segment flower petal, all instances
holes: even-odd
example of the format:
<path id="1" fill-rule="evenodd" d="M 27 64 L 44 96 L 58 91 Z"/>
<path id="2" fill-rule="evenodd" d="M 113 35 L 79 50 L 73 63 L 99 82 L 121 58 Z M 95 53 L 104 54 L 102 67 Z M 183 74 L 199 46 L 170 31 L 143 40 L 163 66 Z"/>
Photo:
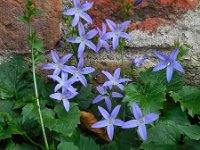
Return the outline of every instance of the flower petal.
<path id="1" fill-rule="evenodd" d="M 94 104 L 99 102 L 103 100 L 104 98 L 104 96 L 100 95 L 99 95 L 94 99 L 93 99 L 92 103 Z"/>
<path id="2" fill-rule="evenodd" d="M 126 38 L 127 40 L 131 40 L 131 36 L 128 34 L 124 32 L 121 32 L 120 35 L 121 38 Z"/>
<path id="3" fill-rule="evenodd" d="M 76 13 L 72 22 L 72 27 L 76 26 L 78 24 L 79 20 L 79 15 L 77 14 Z"/>
<path id="4" fill-rule="evenodd" d="M 61 84 L 57 84 L 54 89 L 54 92 L 56 92 L 61 88 L 64 86 Z"/>
<path id="5" fill-rule="evenodd" d="M 57 75 L 48 75 L 48 77 L 54 80 L 55 80 L 60 83 L 61 81 L 62 83 L 62 79 Z"/>
<path id="6" fill-rule="evenodd" d="M 92 9 L 92 7 L 94 3 L 94 2 L 89 3 L 91 2 L 86 2 L 88 3 L 84 3 L 81 7 L 82 10 L 85 11 L 89 10 L 91 7 Z"/>
<path id="7" fill-rule="evenodd" d="M 156 51 L 154 51 L 154 54 L 159 58 L 162 60 L 166 60 L 168 57 L 167 56 Z"/>
<path id="8" fill-rule="evenodd" d="M 117 98 L 122 98 L 123 96 L 123 95 L 117 92 L 112 92 L 112 97 Z"/>
<path id="9" fill-rule="evenodd" d="M 120 75 L 120 68 L 117 68 L 114 73 L 114 77 L 116 80 L 119 79 Z"/>
<path id="10" fill-rule="evenodd" d="M 113 125 L 109 125 L 108 127 L 107 125 L 107 133 L 110 140 L 114 139 L 113 138 L 114 132 L 114 126 Z"/>
<path id="11" fill-rule="evenodd" d="M 167 67 L 167 61 L 164 61 L 162 62 L 153 68 L 153 72 L 155 72 L 163 69 Z"/>
<path id="12" fill-rule="evenodd" d="M 102 34 L 105 34 L 106 32 L 106 27 L 105 23 L 102 23 Z"/>
<path id="13" fill-rule="evenodd" d="M 105 99 L 105 102 L 108 110 L 110 111 L 112 107 L 112 104 L 110 99 L 108 95 Z"/>
<path id="14" fill-rule="evenodd" d="M 80 69 L 82 69 L 84 64 L 84 58 L 82 57 L 79 58 L 78 67 Z"/>
<path id="15" fill-rule="evenodd" d="M 173 71 L 173 67 L 172 66 L 168 66 L 167 68 L 167 72 L 166 77 L 167 75 L 167 80 L 169 83 L 172 77 Z"/>
<path id="16" fill-rule="evenodd" d="M 106 19 L 106 21 L 109 27 L 112 31 L 115 31 L 116 29 L 116 24 L 112 21 L 108 19 Z"/>
<path id="17" fill-rule="evenodd" d="M 113 45 L 113 49 L 116 49 L 119 44 L 119 37 L 117 36 L 113 36 L 112 45 Z"/>
<path id="18" fill-rule="evenodd" d="M 86 13 L 82 12 L 80 15 L 80 17 L 81 17 L 87 22 L 91 24 L 93 24 L 92 18 Z"/>
<path id="19" fill-rule="evenodd" d="M 150 113 L 152 114 L 146 114 L 148 115 L 144 116 L 144 120 L 145 124 L 148 124 L 158 119 L 159 117 L 160 116 L 154 113 Z"/>
<path id="20" fill-rule="evenodd" d="M 129 25 L 131 21 L 126 21 L 122 23 L 119 25 L 119 30 L 122 31 Z"/>
<path id="21" fill-rule="evenodd" d="M 134 117 L 138 120 L 142 118 L 143 117 L 142 114 L 141 110 L 137 104 L 135 103 L 133 103 L 132 106 L 132 110 Z"/>
<path id="22" fill-rule="evenodd" d="M 117 105 L 113 110 L 111 114 L 111 118 L 114 119 L 116 118 L 118 114 L 121 107 L 121 105 Z"/>
<path id="23" fill-rule="evenodd" d="M 122 127 L 123 128 L 134 128 L 138 126 L 139 124 L 138 120 L 130 120 L 126 122 L 125 122 Z"/>
<path id="24" fill-rule="evenodd" d="M 175 51 L 174 49 L 170 55 L 170 59 L 175 60 L 176 60 L 177 56 L 179 52 L 179 49 L 175 49 Z"/>
<path id="25" fill-rule="evenodd" d="M 84 86 L 86 87 L 87 86 L 87 82 L 86 78 L 82 75 L 80 75 L 78 76 L 79 80 L 83 85 Z"/>
<path id="26" fill-rule="evenodd" d="M 183 73 L 184 73 L 184 70 L 180 64 L 176 61 L 173 62 L 173 67 L 177 70 Z"/>
<path id="27" fill-rule="evenodd" d="M 101 121 L 99 121 L 95 123 L 90 127 L 94 128 L 100 128 L 108 126 L 107 125 L 107 121 L 105 120 Z"/>
<path id="28" fill-rule="evenodd" d="M 70 108 L 70 104 L 68 100 L 67 99 L 63 99 L 63 104 L 65 108 L 66 111 L 68 112 Z"/>
<path id="29" fill-rule="evenodd" d="M 78 24 L 78 31 L 80 36 L 85 36 L 85 29 L 82 23 L 80 21 Z"/>
<path id="30" fill-rule="evenodd" d="M 53 59 L 54 62 L 57 63 L 58 63 L 60 59 L 59 58 L 59 57 L 55 51 L 51 50 L 51 55 Z"/>
<path id="31" fill-rule="evenodd" d="M 94 29 L 90 30 L 86 35 L 86 38 L 89 39 L 93 38 L 98 32 L 96 29 Z"/>
<path id="32" fill-rule="evenodd" d="M 144 124 L 141 124 L 138 128 L 138 132 L 140 136 L 142 139 L 142 140 L 146 141 L 144 140 L 147 140 L 147 136 L 146 127 Z"/>
<path id="33" fill-rule="evenodd" d="M 44 65 L 43 64 L 42 69 L 47 70 L 55 69 L 55 64 L 51 63 L 49 63 Z"/>
<path id="34" fill-rule="evenodd" d="M 68 9 L 68 10 L 63 12 L 64 15 L 74 15 L 75 13 L 76 8 L 75 10 L 75 8 L 72 8 Z"/>
<path id="35" fill-rule="evenodd" d="M 71 58 L 73 54 L 68 54 L 64 56 L 61 58 L 61 63 L 64 64 Z"/>
<path id="36" fill-rule="evenodd" d="M 53 75 L 57 75 L 57 77 L 60 73 L 62 71 L 58 68 L 56 68 L 53 73 Z"/>
<path id="37" fill-rule="evenodd" d="M 116 126 L 123 126 L 124 125 L 124 121 L 117 119 L 115 119 L 114 124 Z"/>
<path id="38" fill-rule="evenodd" d="M 109 114 L 105 109 L 100 106 L 98 106 L 98 108 L 101 114 L 106 120 L 110 119 L 110 115 Z"/>
<path id="39" fill-rule="evenodd" d="M 113 78 L 113 77 L 108 71 L 104 71 L 103 69 L 102 73 L 110 80 L 114 79 Z"/>
<path id="40" fill-rule="evenodd" d="M 105 41 L 104 40 L 103 45 L 105 48 L 107 52 L 111 49 L 110 48 L 109 44 Z"/>
<path id="41" fill-rule="evenodd" d="M 91 41 L 87 40 L 86 43 L 87 46 L 96 52 L 96 47 Z"/>
<path id="42" fill-rule="evenodd" d="M 80 44 L 78 48 L 78 58 L 79 58 L 83 57 L 83 53 L 85 49 L 85 44 L 81 43 Z"/>
<path id="43" fill-rule="evenodd" d="M 62 100 L 62 94 L 60 93 L 53 93 L 55 94 L 51 94 L 49 97 L 53 99 L 60 100 L 58 101 Z"/>
<path id="44" fill-rule="evenodd" d="M 121 83 L 133 81 L 131 79 L 125 78 L 121 78 L 121 80 L 120 78 L 118 82 Z"/>
<path id="45" fill-rule="evenodd" d="M 99 52 L 100 48 L 102 47 L 103 43 L 99 40 L 96 48 L 96 52 Z"/>
<path id="46" fill-rule="evenodd" d="M 80 7 L 81 3 L 80 5 L 80 0 L 73 0 L 74 4 L 74 6 L 77 7 L 75 8 Z"/>
<path id="47" fill-rule="evenodd" d="M 121 90 L 125 89 L 123 88 L 125 87 L 121 84 L 117 84 L 117 87 Z"/>
<path id="48" fill-rule="evenodd" d="M 82 69 L 81 72 L 83 74 L 89 74 L 95 71 L 95 69 L 91 67 L 86 67 Z"/>
<path id="49" fill-rule="evenodd" d="M 107 32 L 107 33 L 103 35 L 101 39 L 105 40 L 113 38 L 114 35 L 113 32 Z"/>

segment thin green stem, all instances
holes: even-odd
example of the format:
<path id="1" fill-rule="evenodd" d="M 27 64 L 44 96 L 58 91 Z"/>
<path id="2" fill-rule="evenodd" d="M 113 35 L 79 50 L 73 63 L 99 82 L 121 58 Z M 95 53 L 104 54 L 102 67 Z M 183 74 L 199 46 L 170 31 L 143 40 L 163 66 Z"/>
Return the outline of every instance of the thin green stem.
<path id="1" fill-rule="evenodd" d="M 25 131 L 23 134 L 23 135 L 29 142 L 38 147 L 41 149 L 44 149 L 44 147 L 39 144 L 31 139 Z"/>
<path id="2" fill-rule="evenodd" d="M 49 150 L 49 147 L 46 134 L 45 130 L 44 125 L 43 119 L 41 111 L 39 97 L 37 83 L 36 75 L 35 62 L 34 52 L 34 48 L 31 46 L 32 66 L 33 77 L 34 85 L 35 94 L 38 110 L 39 116 L 41 125 L 42 131 L 43 136 L 46 150 Z M 29 25 L 30 33 L 28 34 L 32 35 L 32 27 L 30 23 Z"/>
<path id="3" fill-rule="evenodd" d="M 119 49 L 120 49 L 121 59 L 122 73 L 123 78 L 125 76 L 125 72 L 124 61 L 124 42 L 120 40 Z"/>

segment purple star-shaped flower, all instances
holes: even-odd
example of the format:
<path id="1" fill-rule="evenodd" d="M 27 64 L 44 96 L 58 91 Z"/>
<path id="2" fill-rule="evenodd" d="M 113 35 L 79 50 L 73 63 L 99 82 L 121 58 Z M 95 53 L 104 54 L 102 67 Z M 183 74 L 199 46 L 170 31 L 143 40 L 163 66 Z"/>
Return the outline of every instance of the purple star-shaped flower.
<path id="1" fill-rule="evenodd" d="M 129 40 L 131 39 L 130 35 L 124 32 L 122 32 L 128 25 L 130 22 L 131 21 L 126 21 L 122 23 L 119 25 L 116 24 L 112 21 L 108 19 L 106 19 L 106 21 L 111 31 L 112 32 L 107 32 L 104 37 L 105 39 L 109 39 L 113 38 L 112 41 L 113 49 L 116 49 L 119 43 L 119 38 L 122 37 L 120 38 L 125 38 Z"/>
<path id="2" fill-rule="evenodd" d="M 133 81 L 127 78 L 120 78 L 120 68 L 117 68 L 114 73 L 114 75 L 113 77 L 110 73 L 106 71 L 102 71 L 102 72 L 109 80 L 110 81 L 106 81 L 103 85 L 103 86 L 108 87 L 111 89 L 112 89 L 112 86 L 116 86 L 120 89 L 123 90 L 124 88 L 124 86 L 120 83 L 131 81 Z"/>
<path id="3" fill-rule="evenodd" d="M 123 126 L 121 127 L 124 128 L 133 128 L 138 127 L 138 133 L 142 139 L 143 140 L 147 140 L 147 133 L 145 124 L 148 124 L 158 119 L 159 117 L 160 116 L 154 113 L 148 114 L 144 116 L 142 114 L 141 110 L 137 104 L 135 103 L 133 103 L 132 108 L 132 112 L 134 116 L 136 119 L 137 120 L 132 120 L 125 122 Z"/>
<path id="4" fill-rule="evenodd" d="M 149 58 L 147 55 L 142 56 L 144 57 L 138 57 L 140 58 L 134 57 L 131 58 L 131 59 L 134 64 L 136 67 L 140 67 L 144 62 L 145 60 Z"/>
<path id="5" fill-rule="evenodd" d="M 106 26 L 103 22 L 102 24 L 102 31 L 98 28 L 97 28 L 99 35 L 99 37 L 97 47 L 97 53 L 99 51 L 102 46 L 106 49 L 107 53 L 110 49 L 110 47 L 105 38 L 106 30 Z"/>
<path id="6" fill-rule="evenodd" d="M 49 63 L 42 66 L 42 69 L 49 70 L 55 69 L 54 70 L 53 75 L 59 75 L 62 70 L 64 65 L 68 60 L 69 59 L 72 57 L 72 54 L 68 54 L 64 56 L 60 59 L 59 58 L 59 57 L 55 51 L 51 50 L 51 53 L 54 63 Z"/>
<path id="7" fill-rule="evenodd" d="M 67 92 L 63 92 L 63 94 L 58 92 L 50 95 L 50 98 L 55 99 L 59 101 L 62 101 L 66 111 L 68 112 L 70 108 L 70 105 L 69 100 L 75 97 L 78 93 L 75 91 L 76 92 L 65 91 Z"/>
<path id="8" fill-rule="evenodd" d="M 181 72 L 182 73 L 184 73 L 184 69 L 182 67 L 178 62 L 179 61 L 176 61 L 177 56 L 179 52 L 179 49 L 175 49 L 171 54 L 167 56 L 158 52 L 154 52 L 155 55 L 163 61 L 155 67 L 154 67 L 153 71 L 155 72 L 161 70 L 165 68 L 167 68 L 167 72 L 166 74 L 167 80 L 169 83 L 171 79 L 173 74 L 173 69 L 175 69 Z"/>
<path id="9" fill-rule="evenodd" d="M 96 46 L 89 40 L 91 39 L 99 32 L 95 29 L 93 29 L 86 33 L 85 34 L 85 30 L 83 24 L 79 22 L 78 24 L 78 28 L 79 36 L 78 38 L 77 36 L 75 40 L 72 40 L 72 38 L 68 38 L 67 41 L 69 42 L 76 43 L 80 43 L 79 47 L 78 48 L 78 58 L 83 57 L 83 53 L 85 49 L 85 46 L 87 46 L 96 52 Z"/>
<path id="10" fill-rule="evenodd" d="M 75 15 L 74 20 L 73 18 L 72 25 L 73 27 L 77 25 L 79 21 L 80 17 L 84 19 L 87 22 L 91 24 L 93 23 L 93 22 L 90 16 L 86 13 L 84 12 L 90 9 L 93 5 L 93 2 L 90 3 L 88 2 L 85 3 L 81 6 L 80 0 L 73 0 L 74 4 L 74 8 L 69 9 L 62 14 L 67 15 Z"/>
<path id="11" fill-rule="evenodd" d="M 84 86 L 86 87 L 87 85 L 87 81 L 85 77 L 83 76 L 86 74 L 87 74 L 91 73 L 95 71 L 95 69 L 91 67 L 87 67 L 83 68 L 84 61 L 83 58 L 80 58 L 79 61 L 77 68 L 73 66 L 66 66 L 64 69 L 64 71 L 69 73 L 73 75 L 71 79 L 73 80 L 71 81 L 80 81 L 83 85 Z"/>
<path id="12" fill-rule="evenodd" d="M 61 88 L 62 88 L 62 92 L 66 91 L 67 90 L 72 91 L 70 92 L 75 93 L 76 91 L 76 89 L 75 88 L 71 86 L 76 80 L 75 80 L 71 78 L 68 80 L 68 74 L 66 73 L 62 73 L 61 75 L 61 79 L 59 76 L 55 75 L 48 75 L 48 77 L 52 78 L 52 79 L 57 81 L 59 83 L 55 86 L 54 91 L 55 92 L 56 92 Z"/>
<path id="13" fill-rule="evenodd" d="M 100 86 L 98 86 L 97 89 L 97 91 L 101 94 L 99 95 L 95 98 L 94 98 L 92 103 L 94 104 L 99 102 L 103 100 L 105 100 L 106 105 L 108 110 L 110 111 L 112 106 L 111 100 L 110 97 L 117 98 L 122 98 L 123 96 L 123 95 L 117 92 L 113 92 L 110 94 L 107 92 L 106 87 Z"/>
<path id="14" fill-rule="evenodd" d="M 114 126 L 122 126 L 124 122 L 122 120 L 116 119 L 117 116 L 119 112 L 121 105 L 117 105 L 113 110 L 111 114 L 111 115 L 103 108 L 99 106 L 98 107 L 99 110 L 101 114 L 104 118 L 105 120 L 100 121 L 95 123 L 95 124 L 92 125 L 92 128 L 99 128 L 106 127 L 108 136 L 111 141 L 113 139 L 114 131 Z"/>

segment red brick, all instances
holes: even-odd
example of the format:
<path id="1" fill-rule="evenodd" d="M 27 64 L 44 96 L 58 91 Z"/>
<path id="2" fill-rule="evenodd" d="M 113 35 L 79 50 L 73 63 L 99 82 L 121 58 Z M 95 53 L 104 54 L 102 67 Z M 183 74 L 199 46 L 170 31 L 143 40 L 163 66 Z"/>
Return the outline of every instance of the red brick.
<path id="1" fill-rule="evenodd" d="M 28 29 L 27 27 L 23 22 L 19 21 L 17 16 L 20 16 L 24 7 L 26 0 L 1 0 L 0 5 L 0 12 L 1 16 L 0 17 L 0 49 L 8 50 L 12 50 L 23 51 L 28 49 L 27 41 L 26 41 L 28 33 Z M 62 5 L 61 0 L 37 0 L 35 4 L 35 6 L 41 10 L 42 14 L 33 18 L 33 28 L 39 33 L 39 37 L 43 40 L 45 44 L 45 48 L 49 49 L 54 47 L 61 36 L 60 24 L 61 20 L 61 15 Z"/>

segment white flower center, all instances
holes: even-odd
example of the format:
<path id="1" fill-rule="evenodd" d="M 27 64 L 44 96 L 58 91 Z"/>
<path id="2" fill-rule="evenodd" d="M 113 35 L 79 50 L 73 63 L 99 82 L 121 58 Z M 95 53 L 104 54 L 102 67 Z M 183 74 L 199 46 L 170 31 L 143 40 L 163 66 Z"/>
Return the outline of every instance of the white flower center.
<path id="1" fill-rule="evenodd" d="M 63 95 L 62 93 L 61 97 L 62 99 L 66 99 L 66 95 Z"/>
<path id="2" fill-rule="evenodd" d="M 61 70 L 63 66 L 64 65 L 60 63 L 56 63 L 55 66 L 55 68 L 57 68 Z"/>
<path id="3" fill-rule="evenodd" d="M 118 85 L 118 82 L 114 80 L 111 80 L 111 83 L 114 85 Z"/>
<path id="4" fill-rule="evenodd" d="M 77 14 L 81 14 L 82 11 L 80 9 L 76 9 L 75 12 Z"/>
<path id="5" fill-rule="evenodd" d="M 120 32 L 117 30 L 116 32 L 115 30 L 115 35 L 118 36 L 119 36 Z"/>
<path id="6" fill-rule="evenodd" d="M 81 42 L 84 43 L 86 42 L 86 38 L 85 37 L 81 37 Z"/>
<path id="7" fill-rule="evenodd" d="M 77 68 L 74 73 L 75 76 L 78 76 L 80 73 L 80 69 Z"/>
<path id="8" fill-rule="evenodd" d="M 140 118 L 142 119 L 139 119 L 139 123 L 142 124 L 144 124 L 145 123 L 144 118 Z"/>
<path id="9" fill-rule="evenodd" d="M 113 125 L 114 121 L 114 119 L 110 119 L 107 121 L 108 125 Z"/>
<path id="10" fill-rule="evenodd" d="M 172 64 L 173 60 L 170 59 L 167 64 L 167 66 L 170 66 Z"/>

